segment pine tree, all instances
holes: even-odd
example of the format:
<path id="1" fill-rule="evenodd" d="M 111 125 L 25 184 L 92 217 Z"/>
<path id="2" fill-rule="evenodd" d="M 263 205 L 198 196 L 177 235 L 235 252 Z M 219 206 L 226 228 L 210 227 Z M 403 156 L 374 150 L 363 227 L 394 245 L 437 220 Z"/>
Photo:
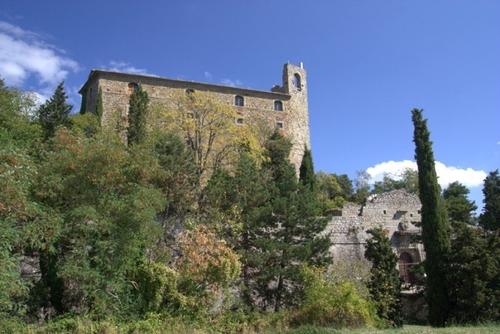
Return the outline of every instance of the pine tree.
<path id="1" fill-rule="evenodd" d="M 128 125 L 127 137 L 128 141 L 128 145 L 132 145 L 143 141 L 146 135 L 146 119 L 147 117 L 149 100 L 147 92 L 143 90 L 141 86 L 140 86 L 131 94 L 129 102 Z"/>
<path id="2" fill-rule="evenodd" d="M 426 296 L 429 309 L 429 323 L 433 326 L 444 326 L 447 320 L 449 304 L 448 299 L 445 266 L 447 257 L 450 247 L 448 223 L 445 210 L 440 195 L 440 189 L 437 181 L 432 144 L 427 126 L 427 121 L 422 118 L 422 110 L 416 109 L 411 111 L 414 127 L 414 141 L 416 146 L 415 155 L 418 167 L 419 189 L 419 195 L 422 205 L 421 213 L 422 219 L 422 238 L 426 254 L 426 260 L 424 265 L 427 276 L 426 285 Z"/>
<path id="3" fill-rule="evenodd" d="M 377 313 L 380 318 L 386 320 L 391 326 L 398 327 L 402 326 L 403 319 L 402 315 L 401 294 L 401 283 L 398 271 L 396 268 L 397 261 L 397 257 L 392 250 L 389 240 L 381 227 L 367 231 L 372 237 L 368 239 L 365 252 L 365 256 L 372 264 L 368 286 L 370 294 L 376 305 L 377 309 Z"/>
<path id="4" fill-rule="evenodd" d="M 467 197 L 469 190 L 463 185 L 458 182 L 452 182 L 443 192 L 443 196 L 447 210 L 448 216 L 451 222 L 461 222 L 470 224 L 472 221 L 472 217 L 474 210 L 478 209 L 473 201 L 469 201 Z"/>
<path id="5" fill-rule="evenodd" d="M 300 175 L 299 179 L 303 185 L 308 187 L 312 192 L 316 187 L 316 179 L 315 177 L 313 163 L 311 150 L 305 148 L 300 168 Z"/>
<path id="6" fill-rule="evenodd" d="M 102 90 L 103 89 L 99 88 L 98 93 L 96 104 L 95 113 L 99 120 L 99 124 L 100 123 L 102 118 L 103 112 L 103 103 L 102 94 Z"/>
<path id="7" fill-rule="evenodd" d="M 69 127 L 71 124 L 69 116 L 72 106 L 66 103 L 67 97 L 64 88 L 64 82 L 61 82 L 56 88 L 51 98 L 43 104 L 40 107 L 37 112 L 38 121 L 42 127 L 45 139 L 52 138 L 58 127 L 63 126 Z"/>
<path id="8" fill-rule="evenodd" d="M 497 170 L 490 172 L 484 181 L 483 193 L 484 195 L 484 207 L 483 212 L 480 216 L 479 223 L 483 228 L 492 231 L 497 231 L 500 227 L 500 177 L 498 169 Z"/>
<path id="9" fill-rule="evenodd" d="M 323 265 L 328 261 L 328 251 L 330 244 L 328 236 L 319 234 L 324 230 L 327 220 L 319 217 L 322 209 L 317 200 L 317 195 L 307 187 L 300 185 L 296 177 L 295 169 L 288 159 L 291 146 L 289 141 L 276 132 L 270 139 L 267 145 L 268 159 L 262 168 L 270 174 L 271 213 L 265 221 L 265 228 L 258 228 L 259 251 L 264 255 L 260 260 L 260 271 L 256 278 L 257 289 L 267 306 L 272 308 L 276 311 L 282 308 L 297 305 L 301 298 L 301 280 L 299 267 L 305 264 Z"/>

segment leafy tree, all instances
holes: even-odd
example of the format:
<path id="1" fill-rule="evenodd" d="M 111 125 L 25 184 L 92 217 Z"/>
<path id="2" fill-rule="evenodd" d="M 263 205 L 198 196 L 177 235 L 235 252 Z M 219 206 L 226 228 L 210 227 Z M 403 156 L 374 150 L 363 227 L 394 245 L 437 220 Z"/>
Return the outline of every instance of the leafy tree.
<path id="1" fill-rule="evenodd" d="M 163 195 L 151 185 L 154 163 L 145 159 L 136 159 L 117 138 L 106 136 L 94 138 L 82 138 L 64 130 L 59 130 L 51 143 L 51 149 L 45 155 L 41 164 L 36 194 L 37 200 L 62 220 L 60 231 L 48 250 L 43 252 L 45 267 L 41 283 L 49 288 L 52 304 L 60 311 L 72 310 L 77 313 L 94 312 L 98 314 L 125 311 L 132 306 L 131 293 L 132 286 L 129 277 L 144 260 L 147 251 L 153 257 L 156 242 L 161 234 L 155 218 L 164 206 Z"/>
<path id="2" fill-rule="evenodd" d="M 160 109 L 151 116 L 156 118 L 150 121 L 162 131 L 167 131 L 177 134 L 186 141 L 188 147 L 192 152 L 197 169 L 198 178 L 204 186 L 213 172 L 236 164 L 239 157 L 239 150 L 242 145 L 246 146 L 257 161 L 262 158 L 262 149 L 257 130 L 249 118 L 245 118 L 245 124 L 241 125 L 236 124 L 235 119 L 241 117 L 233 107 L 217 102 L 202 92 L 193 92 L 173 97 L 173 107 L 166 109 Z"/>
<path id="3" fill-rule="evenodd" d="M 354 201 L 360 204 L 364 204 L 370 192 L 370 186 L 369 182 L 371 177 L 370 176 L 366 171 L 358 171 L 357 173 L 356 184 L 356 190 L 352 198 Z"/>
<path id="4" fill-rule="evenodd" d="M 497 321 L 500 316 L 499 295 L 497 282 L 499 267 L 498 250 L 489 247 L 488 237 L 484 236 L 481 231 L 459 221 L 454 227 L 454 236 L 452 240 L 447 273 L 450 295 L 450 319 L 456 323 L 477 323 L 489 321 Z"/>
<path id="5" fill-rule="evenodd" d="M 372 267 L 370 271 L 370 279 L 368 286 L 370 294 L 376 305 L 378 316 L 386 321 L 392 326 L 397 327 L 401 327 L 403 322 L 401 299 L 401 283 L 396 266 L 398 260 L 392 249 L 388 238 L 381 227 L 367 231 L 372 236 L 367 242 L 365 256 L 368 260 L 372 262 Z"/>
<path id="6" fill-rule="evenodd" d="M 484 228 L 491 231 L 497 231 L 500 227 L 500 177 L 498 169 L 497 170 L 490 172 L 484 181 L 483 191 L 484 197 L 484 208 L 479 220 L 479 224 Z"/>
<path id="7" fill-rule="evenodd" d="M 146 123 L 148 111 L 149 98 L 147 92 L 143 90 L 140 85 L 136 90 L 134 90 L 130 96 L 129 103 L 128 122 L 127 137 L 129 146 L 135 144 L 142 142 L 145 138 L 146 134 Z M 100 108 L 98 104 L 97 108 Z M 96 108 L 96 114 L 98 110 Z"/>
<path id="8" fill-rule="evenodd" d="M 335 175 L 340 186 L 342 190 L 343 196 L 345 200 L 351 199 L 354 193 L 353 186 L 352 182 L 348 176 L 349 175 L 344 174 L 340 175 L 337 175 L 333 174 Z"/>
<path id="9" fill-rule="evenodd" d="M 447 319 L 449 306 L 446 277 L 446 258 L 450 250 L 449 228 L 445 209 L 440 196 L 440 189 L 438 185 L 430 136 L 427 126 L 427 121 L 422 118 L 422 110 L 412 109 L 412 117 L 414 128 L 415 156 L 418 166 L 419 188 L 419 195 L 422 205 L 421 213 L 422 219 L 422 239 L 426 253 L 425 270 L 427 275 L 426 288 L 426 296 L 429 307 L 429 321 L 432 326 L 445 326 Z"/>
<path id="10" fill-rule="evenodd" d="M 394 190 L 401 189 L 405 189 L 407 192 L 416 194 L 418 191 L 418 175 L 417 171 L 407 168 L 404 172 L 397 176 L 397 180 L 395 177 L 385 174 L 382 181 L 378 181 L 374 183 L 374 187 L 371 193 L 382 193 Z"/>
<path id="11" fill-rule="evenodd" d="M 316 181 L 315 177 L 312 157 L 311 150 L 305 148 L 300 168 L 300 174 L 299 178 L 302 184 L 307 187 L 312 191 L 314 191 L 316 187 Z"/>
<path id="12" fill-rule="evenodd" d="M 70 117 L 69 117 L 72 107 L 72 106 L 66 103 L 67 97 L 64 87 L 64 82 L 61 82 L 56 88 L 51 98 L 43 104 L 40 107 L 37 112 L 37 118 L 43 130 L 45 139 L 53 137 L 57 128 L 63 126 L 68 128 L 71 124 Z"/>
<path id="13" fill-rule="evenodd" d="M 472 218 L 473 213 L 477 208 L 474 202 L 468 200 L 467 196 L 469 192 L 468 188 L 458 182 L 452 182 L 443 192 L 443 196 L 449 219 L 453 222 L 461 222 L 471 224 L 473 216 Z"/>

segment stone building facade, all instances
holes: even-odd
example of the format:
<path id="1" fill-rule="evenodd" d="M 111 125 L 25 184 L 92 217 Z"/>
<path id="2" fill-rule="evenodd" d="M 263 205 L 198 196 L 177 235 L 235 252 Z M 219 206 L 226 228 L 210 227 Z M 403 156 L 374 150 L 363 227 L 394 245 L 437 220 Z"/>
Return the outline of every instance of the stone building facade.
<path id="1" fill-rule="evenodd" d="M 395 190 L 389 192 L 370 196 L 364 206 L 353 203 L 346 203 L 341 211 L 332 217 L 327 227 L 327 232 L 331 234 L 332 244 L 330 251 L 333 259 L 341 259 L 349 261 L 364 259 L 366 240 L 371 236 L 366 232 L 372 228 L 380 226 L 385 230 L 393 248 L 399 259 L 399 267 L 400 275 L 406 285 L 410 286 L 414 282 L 415 278 L 409 269 L 414 265 L 423 261 L 425 256 L 422 244 L 415 241 L 415 237 L 420 234 L 421 230 L 418 226 L 421 220 L 421 204 L 417 195 L 408 193 L 404 190 Z"/>
<path id="2" fill-rule="evenodd" d="M 126 128 L 129 97 L 135 87 L 139 85 L 148 93 L 150 102 L 168 107 L 174 97 L 181 93 L 188 93 L 194 91 L 202 91 L 222 103 L 233 106 L 237 110 L 239 117 L 234 121 L 238 124 L 244 124 L 246 118 L 256 114 L 267 123 L 270 128 L 280 128 L 284 134 L 290 138 L 292 145 L 290 159 L 297 169 L 300 165 L 303 153 L 305 147 L 310 147 L 310 136 L 309 132 L 307 78 L 306 72 L 302 65 L 285 64 L 283 68 L 282 85 L 273 87 L 270 91 L 266 91 L 190 81 L 180 80 L 137 74 L 122 73 L 103 70 L 92 70 L 87 80 L 79 91 L 82 96 L 82 112 L 95 111 L 96 107 L 99 89 L 102 95 L 103 113 L 100 124 L 105 128 L 115 127 L 114 121 L 118 118 Z"/>

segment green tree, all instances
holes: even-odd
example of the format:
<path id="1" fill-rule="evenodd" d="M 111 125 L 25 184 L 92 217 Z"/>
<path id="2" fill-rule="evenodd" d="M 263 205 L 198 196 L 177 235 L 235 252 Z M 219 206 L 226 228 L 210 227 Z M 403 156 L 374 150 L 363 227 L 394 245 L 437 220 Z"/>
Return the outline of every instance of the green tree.
<path id="1" fill-rule="evenodd" d="M 490 172 L 484 181 L 483 191 L 484 197 L 484 208 L 482 213 L 479 219 L 479 223 L 483 228 L 492 231 L 497 231 L 500 227 L 500 177 L 498 169 L 497 170 Z"/>
<path id="2" fill-rule="evenodd" d="M 407 168 L 400 174 L 395 177 L 385 174 L 382 181 L 378 181 L 374 183 L 374 187 L 371 193 L 382 193 L 394 190 L 401 189 L 405 189 L 407 192 L 416 194 L 418 191 L 418 175 L 417 171 Z"/>
<path id="3" fill-rule="evenodd" d="M 468 200 L 467 196 L 469 192 L 468 188 L 458 182 L 452 182 L 443 192 L 443 196 L 449 219 L 454 222 L 472 223 L 473 213 L 477 208 L 474 202 Z"/>
<path id="4" fill-rule="evenodd" d="M 401 327 L 403 322 L 401 299 L 401 283 L 396 265 L 398 260 L 391 247 L 390 242 L 383 229 L 379 227 L 368 231 L 371 236 L 366 245 L 365 256 L 372 264 L 368 286 L 370 294 L 376 305 L 378 316 L 386 321 L 392 326 L 397 327 Z"/>
<path id="5" fill-rule="evenodd" d="M 499 263 L 498 251 L 490 246 L 490 242 L 494 242 L 495 236 L 485 236 L 481 231 L 462 222 L 454 223 L 454 230 L 447 272 L 450 295 L 450 319 L 455 323 L 476 323 L 499 320 L 500 314 L 498 280 Z"/>
<path id="6" fill-rule="evenodd" d="M 146 123 L 148 111 L 149 98 L 147 92 L 143 90 L 141 86 L 137 86 L 139 87 L 130 95 L 129 103 L 128 122 L 127 137 L 129 146 L 135 144 L 142 142 L 146 136 Z"/>
<path id="7" fill-rule="evenodd" d="M 426 296 L 429 307 L 429 321 L 432 326 L 445 326 L 449 310 L 446 276 L 446 260 L 450 247 L 448 222 L 445 209 L 440 196 L 440 189 L 437 180 L 432 144 L 427 126 L 427 121 L 422 118 L 422 110 L 412 109 L 412 117 L 414 128 L 415 157 L 418 165 L 419 189 L 419 195 L 422 205 L 421 213 L 422 219 L 422 239 L 426 253 L 425 270 L 427 275 L 426 286 Z"/>
<path id="8" fill-rule="evenodd" d="M 316 187 L 316 181 L 314 171 L 312 156 L 311 150 L 305 148 L 300 168 L 299 178 L 301 183 L 305 186 L 309 188 L 310 190 L 314 191 Z"/>
<path id="9" fill-rule="evenodd" d="M 64 82 L 61 82 L 56 88 L 51 98 L 41 105 L 37 112 L 38 121 L 42 127 L 45 139 L 53 137 L 57 128 L 63 126 L 68 128 L 71 124 L 70 117 L 69 117 L 72 107 L 72 106 L 66 103 L 67 97 L 64 87 Z"/>
<path id="10" fill-rule="evenodd" d="M 265 222 L 265 228 L 259 230 L 259 250 L 264 256 L 261 260 L 259 275 L 256 279 L 257 289 L 267 306 L 272 306 L 276 311 L 284 307 L 289 307 L 295 305 L 300 301 L 301 283 L 299 267 L 304 264 L 325 264 L 328 260 L 328 252 L 330 241 L 327 235 L 320 235 L 327 223 L 327 219 L 319 218 L 322 209 L 317 200 L 317 195 L 307 187 L 300 185 L 296 177 L 295 169 L 288 159 L 291 146 L 289 141 L 276 132 L 270 139 L 267 145 L 268 158 L 263 168 L 271 177 L 270 203 L 272 210 Z"/>
<path id="11" fill-rule="evenodd" d="M 101 122 L 104 110 L 103 105 L 102 90 L 100 86 L 99 88 L 96 103 L 95 114 L 97 117 L 99 121 L 100 124 Z M 83 100 L 83 97 L 82 98 Z"/>

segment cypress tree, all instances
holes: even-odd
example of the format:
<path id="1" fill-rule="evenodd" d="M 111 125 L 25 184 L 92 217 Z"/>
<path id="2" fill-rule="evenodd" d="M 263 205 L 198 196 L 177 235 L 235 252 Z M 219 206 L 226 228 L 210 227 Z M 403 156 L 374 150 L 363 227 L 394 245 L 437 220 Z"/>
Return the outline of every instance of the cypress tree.
<path id="1" fill-rule="evenodd" d="M 40 107 L 37 112 L 38 121 L 42 127 L 45 139 L 51 138 L 59 126 L 70 126 L 71 124 L 69 116 L 72 106 L 66 103 L 67 97 L 64 88 L 64 82 L 61 82 L 56 88 L 51 98 L 43 104 Z"/>
<path id="2" fill-rule="evenodd" d="M 497 231 L 500 227 L 500 177 L 498 169 L 497 170 L 490 172 L 484 181 L 483 193 L 484 195 L 484 207 L 483 212 L 480 216 L 479 223 L 483 228 L 492 231 Z"/>
<path id="3" fill-rule="evenodd" d="M 315 190 L 316 184 L 311 150 L 306 147 L 304 151 L 300 168 L 300 176 L 299 178 L 302 184 L 307 187 L 311 190 Z"/>
<path id="4" fill-rule="evenodd" d="M 403 322 L 401 299 L 401 283 L 398 271 L 396 267 L 398 259 L 392 250 L 389 240 L 381 227 L 367 231 L 372 237 L 368 239 L 365 252 L 365 256 L 372 264 L 370 271 L 370 279 L 368 286 L 370 294 L 376 305 L 378 316 L 389 323 L 392 327 L 401 327 Z"/>
<path id="5" fill-rule="evenodd" d="M 414 128 L 415 156 L 418 168 L 419 190 L 419 195 L 422 205 L 421 213 L 422 221 L 422 238 L 426 254 L 424 266 L 427 275 L 426 286 L 426 297 L 429 308 L 429 323 L 433 326 L 442 326 L 446 324 L 449 309 L 446 276 L 446 260 L 450 247 L 448 222 L 440 194 L 440 189 L 437 180 L 432 144 L 427 126 L 427 120 L 422 119 L 422 110 L 412 109 L 412 117 Z"/>
<path id="6" fill-rule="evenodd" d="M 98 93 L 95 110 L 95 113 L 99 120 L 99 124 L 100 123 L 102 118 L 103 112 L 103 106 L 102 93 L 102 89 L 99 87 Z"/>
<path id="7" fill-rule="evenodd" d="M 146 121 L 148 110 L 148 106 L 149 100 L 147 92 L 143 90 L 141 86 L 137 86 L 139 87 L 131 94 L 129 102 L 128 125 L 127 133 L 128 145 L 132 145 L 141 142 L 145 138 L 146 134 Z"/>

